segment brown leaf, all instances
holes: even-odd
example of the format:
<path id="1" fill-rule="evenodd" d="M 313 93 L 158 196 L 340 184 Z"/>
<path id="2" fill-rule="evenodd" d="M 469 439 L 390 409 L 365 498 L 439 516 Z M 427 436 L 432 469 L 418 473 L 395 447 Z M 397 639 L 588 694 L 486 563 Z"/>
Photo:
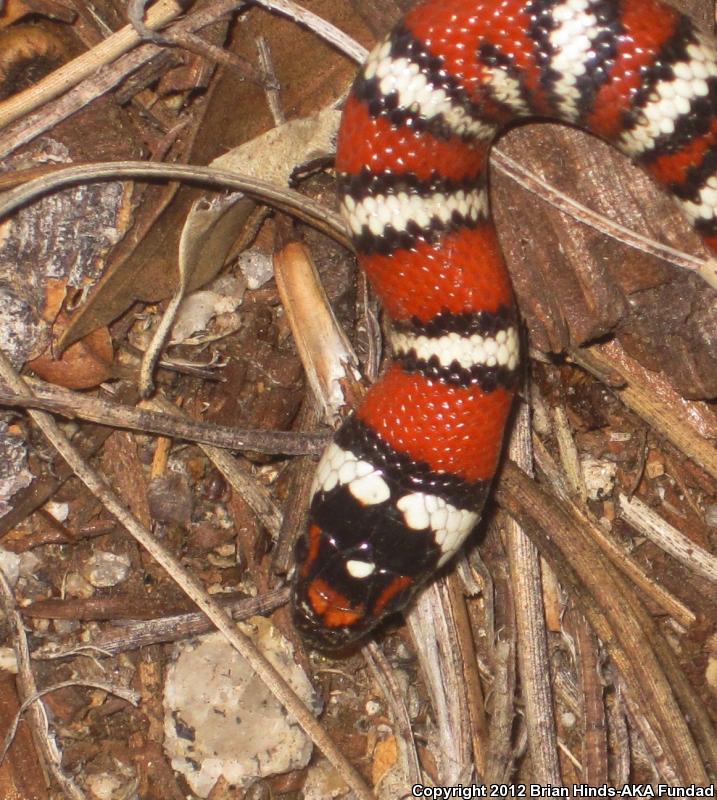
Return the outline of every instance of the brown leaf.
<path id="1" fill-rule="evenodd" d="M 395 737 L 391 737 L 377 743 L 373 752 L 372 777 L 372 784 L 376 787 L 386 774 L 395 764 L 398 756 L 397 749 L 397 745 Z"/>
<path id="2" fill-rule="evenodd" d="M 77 389 L 88 389 L 96 386 L 114 376 L 113 361 L 114 353 L 108 328 L 100 328 L 90 333 L 85 337 L 65 350 L 59 359 L 55 359 L 52 345 L 38 357 L 28 363 L 29 367 L 43 379 L 66 388 Z M 64 326 L 64 316 L 60 315 L 55 330 Z"/>

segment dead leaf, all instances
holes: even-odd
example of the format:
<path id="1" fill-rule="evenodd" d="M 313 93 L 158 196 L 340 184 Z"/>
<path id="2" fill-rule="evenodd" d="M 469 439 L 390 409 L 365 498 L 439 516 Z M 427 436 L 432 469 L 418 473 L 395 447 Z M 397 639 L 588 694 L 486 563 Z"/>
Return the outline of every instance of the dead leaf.
<path id="1" fill-rule="evenodd" d="M 65 350 L 60 358 L 56 360 L 51 346 L 41 355 L 28 363 L 28 367 L 46 381 L 70 389 L 85 389 L 94 387 L 114 376 L 113 360 L 114 354 L 110 334 L 108 328 L 99 328 Z M 55 328 L 62 327 L 67 321 L 61 314 Z"/>
<path id="2" fill-rule="evenodd" d="M 398 756 L 396 738 L 392 736 L 382 741 L 379 741 L 376 745 L 373 752 L 372 775 L 372 785 L 377 786 L 391 768 L 396 764 Z"/>

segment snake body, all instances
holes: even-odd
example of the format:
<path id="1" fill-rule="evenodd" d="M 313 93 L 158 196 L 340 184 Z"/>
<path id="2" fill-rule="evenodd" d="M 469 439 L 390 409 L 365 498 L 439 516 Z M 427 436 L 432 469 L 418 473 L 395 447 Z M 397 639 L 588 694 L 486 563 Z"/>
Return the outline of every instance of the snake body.
<path id="1" fill-rule="evenodd" d="M 298 544 L 292 606 L 296 625 L 310 641 L 323 647 L 341 647 L 361 637 L 385 617 L 405 606 L 420 586 L 455 553 L 478 520 L 496 468 L 519 369 L 518 323 L 509 281 L 489 210 L 486 182 L 489 147 L 498 131 L 518 118 L 543 117 L 578 125 L 616 146 L 665 186 L 712 250 L 717 248 L 717 53 L 714 40 L 671 6 L 652 0 L 428 0 L 417 5 L 371 53 L 357 77 L 344 110 L 336 157 L 341 209 L 351 231 L 361 267 L 367 272 L 390 322 L 393 359 L 353 416 L 344 423 L 319 463 L 314 483 L 309 528 Z"/>

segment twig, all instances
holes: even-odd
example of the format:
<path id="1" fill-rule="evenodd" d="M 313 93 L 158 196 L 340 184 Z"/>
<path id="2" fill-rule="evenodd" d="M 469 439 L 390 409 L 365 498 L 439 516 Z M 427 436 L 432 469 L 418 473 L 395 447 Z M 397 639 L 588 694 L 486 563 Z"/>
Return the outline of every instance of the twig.
<path id="1" fill-rule="evenodd" d="M 121 626 L 113 626 L 96 635 L 89 642 L 50 642 L 36 649 L 32 654 L 33 660 L 57 660 L 75 655 L 86 649 L 91 649 L 105 656 L 112 656 L 154 644 L 171 642 L 205 633 L 213 629 L 212 623 L 203 612 L 191 612 L 157 619 L 129 623 Z M 219 596 L 216 601 L 224 607 L 234 620 L 243 620 L 258 614 L 267 615 L 288 602 L 290 588 L 282 587 L 256 597 L 229 600 Z"/>
<path id="2" fill-rule="evenodd" d="M 143 44 L 110 64 L 98 56 L 94 48 L 63 67 L 65 88 L 75 87 L 49 105 L 40 107 L 47 99 L 58 96 L 54 86 L 57 81 L 57 71 L 12 100 L 22 106 L 19 110 L 15 108 L 13 117 L 17 122 L 4 130 L 0 140 L 0 159 L 53 127 L 117 85 L 126 77 L 161 52 L 161 48 L 154 44 Z M 284 0 L 263 4 L 269 10 L 275 10 L 299 22 L 357 61 L 363 61 L 367 52 L 364 48 L 332 25 L 314 14 Z M 175 34 L 190 33 L 208 25 L 244 5 L 244 0 L 217 0 L 207 7 L 176 23 L 169 30 Z M 141 41 L 135 29 L 129 25 L 113 36 L 122 35 L 136 44 Z M 113 39 L 110 37 L 97 47 L 102 48 Z M 151 25 L 152 8 L 149 13 L 147 23 Z M 0 102 L 0 112 L 7 107 Z M 9 124 L 9 117 L 0 126 Z"/>
<path id="3" fill-rule="evenodd" d="M 111 62 L 141 42 L 141 37 L 131 25 L 126 25 L 90 50 L 55 70 L 48 76 L 31 87 L 14 95 L 0 103 L 0 129 L 70 89 L 85 78 L 92 75 L 102 66 Z M 174 0 L 159 0 L 149 11 L 146 22 L 147 28 L 154 29 L 162 27 L 183 12 L 182 4 Z"/>
<path id="4" fill-rule="evenodd" d="M 238 56 L 221 47 L 215 45 L 188 31 L 183 31 L 176 28 L 168 30 L 164 33 L 159 33 L 146 24 L 144 17 L 149 0 L 130 0 L 127 7 L 127 17 L 130 23 L 137 33 L 142 41 L 151 42 L 160 46 L 179 47 L 196 54 L 207 60 L 221 64 L 238 73 L 241 78 L 263 86 L 264 82 L 263 77 L 249 60 Z"/>
<path id="5" fill-rule="evenodd" d="M 612 761 L 613 767 L 611 775 L 613 785 L 622 786 L 628 782 L 630 773 L 630 740 L 620 683 L 618 679 L 615 683 L 615 691 L 607 697 L 608 730 L 610 735 L 610 752 L 613 757 Z"/>
<path id="6" fill-rule="evenodd" d="M 312 495 L 311 489 L 317 462 L 308 456 L 293 458 L 287 465 L 284 474 L 286 486 L 290 487 L 284 504 L 282 526 L 272 554 L 270 571 L 272 575 L 284 575 L 288 574 L 294 562 L 294 548 L 298 532 L 305 531 Z M 294 424 L 295 431 L 313 430 L 320 422 L 322 415 L 319 402 L 311 393 L 307 393 Z"/>
<path id="7" fill-rule="evenodd" d="M 485 711 L 485 700 L 481 684 L 474 637 L 466 604 L 465 584 L 459 575 L 457 570 L 446 576 L 446 583 L 451 599 L 451 605 L 463 672 L 472 737 L 474 764 L 478 776 L 484 776 L 486 771 L 487 747 L 489 736 L 489 726 Z"/>
<path id="8" fill-rule="evenodd" d="M 489 743 L 485 781 L 489 784 L 506 784 L 510 782 L 510 775 L 513 765 L 511 741 L 514 719 L 515 663 L 514 643 L 507 641 L 501 641 L 495 646 L 494 671 L 494 681 L 492 689 L 493 712 L 491 718 L 491 735 Z"/>
<path id="9" fill-rule="evenodd" d="M 276 127 L 286 122 L 286 118 L 281 103 L 280 88 L 274 68 L 270 46 L 265 36 L 261 36 L 257 38 L 257 47 L 261 68 L 263 72 L 265 80 L 265 92 L 267 103 Z"/>
<path id="10" fill-rule="evenodd" d="M 35 511 L 42 507 L 73 474 L 58 454 L 48 465 L 48 469 L 45 473 L 38 475 L 30 485 L 16 494 L 13 499 L 14 506 L 9 512 L 0 518 L 0 539 L 6 547 L 5 539 L 8 534 Z M 92 457 L 101 447 L 105 440 L 113 433 L 110 429 L 94 425 L 89 425 L 84 427 L 74 439 L 74 443 L 81 451 L 86 458 Z"/>
<path id="11" fill-rule="evenodd" d="M 562 466 L 571 494 L 576 496 L 582 506 L 587 505 L 587 490 L 583 476 L 577 447 L 571 431 L 566 412 L 564 406 L 558 405 L 553 409 L 553 417 L 554 429 Z"/>
<path id="12" fill-rule="evenodd" d="M 623 494 L 619 494 L 618 499 L 620 514 L 636 531 L 645 536 L 689 569 L 713 583 L 717 583 L 717 558 L 692 541 L 662 518 L 637 497 L 630 499 Z"/>
<path id="13" fill-rule="evenodd" d="M 717 447 L 707 438 L 716 436 L 714 417 L 703 403 L 687 401 L 680 397 L 664 379 L 648 372 L 625 353 L 617 341 L 572 351 L 569 356 L 578 364 L 603 381 L 606 373 L 616 374 L 624 381 L 624 388 L 615 389 L 616 393 L 624 403 L 696 464 L 717 480 Z"/>
<path id="14" fill-rule="evenodd" d="M 582 746 L 582 780 L 590 786 L 605 786 L 608 781 L 608 748 L 603 686 L 600 673 L 601 660 L 598 641 L 581 614 L 573 612 L 577 661 L 576 665 L 578 671 L 582 693 L 584 725 L 584 734 Z"/>
<path id="15" fill-rule="evenodd" d="M 535 782 L 544 785 L 562 786 L 557 746 L 557 740 L 549 670 L 545 667 L 549 660 L 544 610 L 542 600 L 540 558 L 536 548 L 514 520 L 510 519 L 507 525 L 507 546 L 515 603 L 515 611 L 518 642 L 517 651 L 524 702 L 528 740 Z M 510 454 L 528 473 L 532 472 L 532 456 L 529 411 L 526 404 L 522 404 L 514 427 L 510 445 Z"/>
<path id="16" fill-rule="evenodd" d="M 592 539 L 609 559 L 613 565 L 627 576 L 632 583 L 661 608 L 686 628 L 693 626 L 697 620 L 694 612 L 676 597 L 654 581 L 623 547 L 607 535 L 593 519 L 588 516 L 585 509 L 578 510 L 568 494 L 556 465 L 540 440 L 534 436 L 534 451 L 536 463 L 554 492 L 567 506 L 575 509 L 584 518 L 589 519 L 589 525 L 587 529 Z"/>
<path id="17" fill-rule="evenodd" d="M 458 783 L 472 764 L 472 743 L 470 719 L 467 709 L 467 702 L 457 634 L 452 618 L 450 596 L 443 581 L 439 580 L 428 585 L 419 595 L 407 614 L 406 619 L 428 688 L 438 734 L 439 754 L 439 771 L 441 782 L 450 785 Z"/>
<path id="18" fill-rule="evenodd" d="M 12 636 L 18 668 L 18 679 L 20 698 L 23 705 L 29 698 L 35 698 L 38 692 L 31 666 L 28 645 L 22 619 L 16 609 L 14 596 L 3 572 L 0 569 L 0 599 Z M 41 762 L 70 800 L 85 800 L 85 796 L 70 777 L 65 774 L 58 761 L 56 751 L 48 736 L 46 715 L 42 704 L 33 702 L 29 708 L 28 720 L 36 747 L 39 753 Z"/>
<path id="19" fill-rule="evenodd" d="M 364 800 L 374 796 L 357 771 L 345 758 L 315 719 L 311 712 L 298 697 L 280 674 L 244 634 L 237 629 L 231 618 L 213 598 L 209 596 L 201 583 L 182 566 L 181 562 L 159 544 L 125 507 L 117 495 L 108 487 L 99 474 L 86 464 L 51 417 L 43 411 L 30 411 L 32 418 L 86 486 L 121 523 L 208 617 L 231 644 L 244 658 L 277 699 L 297 721 L 331 763 L 346 783 Z M 4 354 L 0 352 L 0 377 L 18 393 L 28 393 L 27 387 L 16 373 Z"/>
<path id="20" fill-rule="evenodd" d="M 282 522 L 282 512 L 274 502 L 269 492 L 258 481 L 254 475 L 236 459 L 224 450 L 202 443 L 201 448 L 214 465 L 226 479 L 230 485 L 255 513 L 261 523 L 275 540 L 278 536 Z M 178 418 L 182 418 L 182 413 L 176 406 L 159 397 L 154 400 L 152 404 L 166 413 L 174 415 Z"/>
<path id="21" fill-rule="evenodd" d="M 623 700 L 633 730 L 638 732 L 646 748 L 656 773 L 660 775 L 661 779 L 673 787 L 683 785 L 679 774 L 679 770 L 675 770 L 675 764 L 671 762 L 663 747 L 662 743 L 651 723 L 644 714 L 644 709 L 636 701 L 629 687 L 625 686 L 623 692 Z"/>
<path id="22" fill-rule="evenodd" d="M 619 574 L 612 570 L 596 546 L 591 543 L 583 528 L 585 521 L 579 522 L 555 501 L 551 500 L 512 463 L 508 462 L 503 468 L 495 493 L 499 504 L 519 520 L 545 557 L 550 560 L 564 586 L 573 593 L 594 630 L 600 636 L 665 751 L 685 782 L 703 785 L 707 779 L 705 769 L 686 724 L 687 719 L 713 767 L 717 764 L 717 738 L 703 704 L 695 695 L 669 647 L 631 588 Z M 679 698 L 680 708 L 674 698 Z"/>
<path id="23" fill-rule="evenodd" d="M 364 62 L 369 52 L 355 40 L 326 20 L 289 0 L 252 0 L 255 4 L 268 10 L 279 13 L 304 26 L 332 45 L 338 50 L 351 58 L 358 63 Z"/>
<path id="24" fill-rule="evenodd" d="M 329 434 L 244 430 L 197 421 L 148 410 L 117 404 L 43 383 L 29 378 L 28 384 L 36 396 L 22 395 L 0 383 L 0 405 L 27 408 L 41 409 L 73 419 L 84 419 L 104 425 L 156 434 L 232 450 L 250 450 L 270 454 L 298 455 L 321 452 L 329 440 Z"/>

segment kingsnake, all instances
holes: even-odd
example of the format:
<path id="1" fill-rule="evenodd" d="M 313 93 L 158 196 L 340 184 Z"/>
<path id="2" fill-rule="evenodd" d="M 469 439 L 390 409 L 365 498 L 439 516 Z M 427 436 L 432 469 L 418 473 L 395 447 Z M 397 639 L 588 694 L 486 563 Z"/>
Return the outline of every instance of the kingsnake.
<path id="1" fill-rule="evenodd" d="M 417 5 L 371 53 L 355 81 L 343 114 L 336 161 L 342 212 L 350 228 L 359 258 L 391 322 L 392 362 L 353 416 L 347 419 L 320 461 L 314 482 L 308 531 L 298 542 L 292 606 L 296 625 L 309 641 L 323 647 L 340 647 L 358 639 L 390 613 L 402 608 L 434 571 L 449 560 L 478 521 L 496 467 L 519 368 L 518 324 L 508 277 L 489 211 L 486 182 L 488 150 L 496 133 L 518 117 L 544 117 L 575 124 L 614 144 L 668 189 L 708 246 L 717 251 L 717 53 L 714 40 L 673 8 L 655 0 L 427 0 Z"/>

